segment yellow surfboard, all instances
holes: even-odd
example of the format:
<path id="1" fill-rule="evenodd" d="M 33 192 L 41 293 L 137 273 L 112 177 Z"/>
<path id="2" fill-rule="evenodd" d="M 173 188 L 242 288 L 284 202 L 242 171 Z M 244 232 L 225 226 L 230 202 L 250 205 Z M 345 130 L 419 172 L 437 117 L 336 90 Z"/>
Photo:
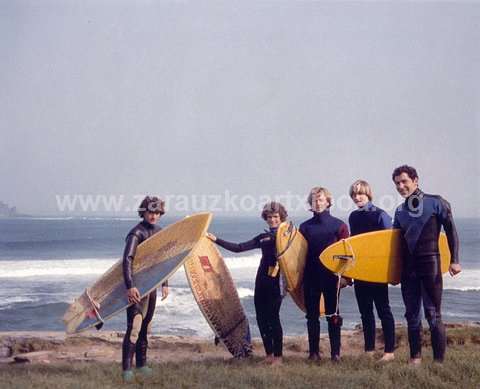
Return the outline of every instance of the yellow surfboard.
<path id="1" fill-rule="evenodd" d="M 306 312 L 304 300 L 303 277 L 308 247 L 308 243 L 298 229 L 290 222 L 283 222 L 279 227 L 276 234 L 276 247 L 279 265 L 287 284 L 287 290 L 298 307 L 304 312 Z M 324 306 L 323 295 L 320 302 L 320 314 L 323 315 L 325 311 Z"/>
<path id="2" fill-rule="evenodd" d="M 371 232 L 354 236 L 335 243 L 324 250 L 320 255 L 320 260 L 327 268 L 336 273 L 340 273 L 344 276 L 363 281 L 396 284 L 400 282 L 402 266 L 402 242 L 400 229 Z M 446 235 L 441 233 L 439 239 L 439 247 L 441 259 L 441 270 L 443 274 L 448 271 L 451 258 Z"/>

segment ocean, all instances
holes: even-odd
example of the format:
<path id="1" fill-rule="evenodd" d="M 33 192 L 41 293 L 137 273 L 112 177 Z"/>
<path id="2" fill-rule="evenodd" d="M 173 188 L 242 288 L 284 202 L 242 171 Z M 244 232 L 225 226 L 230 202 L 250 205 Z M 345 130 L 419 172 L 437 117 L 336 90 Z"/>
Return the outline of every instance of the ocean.
<path id="1" fill-rule="evenodd" d="M 0 219 L 0 331 L 64 331 L 61 318 L 68 305 L 116 261 L 122 257 L 125 235 L 139 220 L 131 218 L 16 218 L 12 219 Z M 456 219 L 460 240 L 460 260 L 464 271 L 457 277 L 444 276 L 443 317 L 446 322 L 480 321 L 480 219 Z M 166 301 L 158 301 L 153 322 L 153 333 L 167 335 L 196 336 L 205 338 L 214 337 L 212 332 L 202 315 L 192 295 L 182 267 L 170 280 L 170 293 Z M 221 250 L 236 284 L 241 301 L 247 313 L 253 336 L 259 336 L 255 315 L 253 300 L 255 274 L 260 258 L 260 250 L 237 254 Z M 267 228 L 261 218 L 237 217 L 233 218 L 215 217 L 209 231 L 224 239 L 238 242 L 250 239 Z M 282 304 L 281 319 L 285 335 L 306 335 L 306 321 L 304 315 L 287 295 Z M 352 329 L 361 322 L 352 287 L 342 290 L 340 304 L 341 314 L 344 318 L 344 329 Z M 399 286 L 391 286 L 389 290 L 392 309 L 397 323 L 405 323 L 404 309 Z M 127 322 L 123 312 L 106 322 L 102 330 L 124 330 Z M 165 226 L 180 219 L 166 216 L 160 220 L 160 225 Z M 326 322 L 322 320 L 322 332 L 326 331 Z M 293 219 L 297 225 L 303 220 Z"/>

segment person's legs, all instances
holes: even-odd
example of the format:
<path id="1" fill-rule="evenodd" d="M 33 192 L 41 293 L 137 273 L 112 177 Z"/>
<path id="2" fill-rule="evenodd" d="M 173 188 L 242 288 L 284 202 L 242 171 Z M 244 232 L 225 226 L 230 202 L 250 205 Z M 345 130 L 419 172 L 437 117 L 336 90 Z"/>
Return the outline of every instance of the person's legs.
<path id="1" fill-rule="evenodd" d="M 144 317 L 136 346 L 136 367 L 139 368 L 146 366 L 147 360 L 148 339 L 147 337 L 155 310 L 157 294 L 156 289 L 146 297 L 144 308 Z"/>
<path id="2" fill-rule="evenodd" d="M 377 311 L 379 317 L 381 321 L 384 338 L 384 353 L 393 353 L 395 346 L 395 324 L 393 315 L 390 307 L 388 293 L 388 284 L 375 284 L 373 292 L 374 301 Z"/>
<path id="3" fill-rule="evenodd" d="M 443 362 L 446 348 L 446 331 L 441 316 L 441 300 L 442 296 L 443 282 L 441 274 L 437 273 L 436 275 L 422 277 L 422 293 L 425 316 L 429 324 L 431 335 L 431 340 L 434 360 L 438 362 Z"/>
<path id="4" fill-rule="evenodd" d="M 132 367 L 132 363 L 133 357 L 135 353 L 136 344 L 138 339 L 142 324 L 142 319 L 141 310 L 138 304 L 134 304 L 127 308 L 127 329 L 123 340 L 122 349 L 122 365 L 123 375 L 125 380 L 129 380 L 133 379 Z"/>
<path id="5" fill-rule="evenodd" d="M 374 351 L 375 347 L 375 319 L 373 311 L 373 298 L 370 285 L 371 283 L 360 281 L 355 281 L 354 288 L 356 298 L 361 318 L 364 337 L 364 351 L 367 352 Z"/>
<path id="6" fill-rule="evenodd" d="M 339 314 L 339 307 L 337 307 L 337 294 L 339 291 L 337 287 L 338 279 L 333 279 L 323 282 L 323 293 L 328 325 L 328 329 L 331 353 L 331 359 L 334 361 L 338 361 L 340 357 L 341 339 L 341 327 L 343 323 L 343 319 Z"/>
<path id="7" fill-rule="evenodd" d="M 283 351 L 283 332 L 280 319 L 280 310 L 282 299 L 280 295 L 275 296 L 271 306 L 271 313 L 270 320 L 272 332 L 273 346 L 273 351 L 274 357 L 282 357 Z"/>
<path id="8" fill-rule="evenodd" d="M 410 350 L 410 358 L 413 360 L 421 358 L 422 325 L 421 323 L 420 310 L 422 297 L 421 292 L 420 281 L 414 272 L 402 278 L 401 287 L 402 295 L 406 310 L 405 317 L 407 321 L 408 331 L 408 335 Z"/>
<path id="9" fill-rule="evenodd" d="M 273 355 L 273 341 L 272 332 L 269 321 L 269 312 L 271 308 L 269 305 L 269 301 L 268 297 L 264 291 L 260 289 L 256 289 L 254 296 L 254 302 L 257 322 L 264 347 L 267 357 Z"/>
<path id="10" fill-rule="evenodd" d="M 319 355 L 320 326 L 319 318 L 320 300 L 321 293 L 319 287 L 313 284 L 313 282 L 305 283 L 304 289 L 304 293 L 306 312 L 307 326 L 309 346 L 309 354 L 311 359 L 318 359 Z"/>

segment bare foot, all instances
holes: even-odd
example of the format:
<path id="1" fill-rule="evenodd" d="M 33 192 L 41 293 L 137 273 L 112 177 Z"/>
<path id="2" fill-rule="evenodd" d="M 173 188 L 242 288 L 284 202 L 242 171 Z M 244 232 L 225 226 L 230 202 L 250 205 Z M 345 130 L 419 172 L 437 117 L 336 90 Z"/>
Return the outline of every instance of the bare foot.
<path id="1" fill-rule="evenodd" d="M 274 361 L 274 357 L 271 355 L 267 355 L 263 360 L 259 361 L 259 364 L 264 364 L 265 366 L 265 364 L 269 365 L 273 363 Z"/>
<path id="2" fill-rule="evenodd" d="M 384 353 L 384 354 L 380 360 L 378 361 L 382 363 L 387 362 L 393 361 L 395 357 L 394 354 L 395 353 Z"/>
<path id="3" fill-rule="evenodd" d="M 422 361 L 422 359 L 420 358 L 411 358 L 409 361 L 409 365 L 416 366 L 420 366 Z"/>
<path id="4" fill-rule="evenodd" d="M 274 357 L 272 363 L 271 361 L 271 366 L 279 366 L 283 364 L 283 360 L 282 357 Z"/>

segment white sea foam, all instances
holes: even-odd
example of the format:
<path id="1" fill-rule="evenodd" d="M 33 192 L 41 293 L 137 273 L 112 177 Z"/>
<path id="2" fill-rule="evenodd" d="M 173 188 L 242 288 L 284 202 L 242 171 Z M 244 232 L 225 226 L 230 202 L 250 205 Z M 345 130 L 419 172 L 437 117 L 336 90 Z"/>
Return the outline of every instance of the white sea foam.
<path id="1" fill-rule="evenodd" d="M 34 297 L 26 295 L 21 295 L 23 296 L 14 296 L 2 297 L 1 301 L 0 302 L 0 309 L 6 308 L 10 306 L 12 304 L 18 303 L 35 302 L 41 300 L 37 297 Z"/>
<path id="2" fill-rule="evenodd" d="M 254 254 L 247 256 L 225 257 L 224 259 L 227 266 L 231 270 L 235 269 L 250 268 L 257 268 L 259 264 L 261 258 L 261 254 Z"/>
<path id="3" fill-rule="evenodd" d="M 451 277 L 449 274 L 445 275 L 443 279 L 444 283 L 444 290 L 449 290 L 472 291 L 480 291 L 480 269 L 464 269 L 461 273 L 454 277 Z"/>
<path id="4" fill-rule="evenodd" d="M 0 261 L 0 278 L 42 277 L 95 275 L 101 275 L 119 259 L 117 258 L 104 259 L 92 258 L 85 258 L 83 259 L 63 259 L 41 260 L 10 260 Z M 246 268 L 257 268 L 260 259 L 260 255 L 250 255 L 252 256 L 226 257 L 225 261 L 229 269 L 234 270 Z"/>
<path id="5" fill-rule="evenodd" d="M 243 288 L 241 287 L 237 289 L 238 294 L 240 298 L 240 299 L 248 297 L 252 297 L 254 296 L 254 292 L 253 290 L 248 288 Z"/>
<path id="6" fill-rule="evenodd" d="M 114 264 L 117 259 L 101 259 L 90 258 L 86 259 L 50 260 L 30 260 L 0 261 L 0 278 L 49 277 L 78 276 L 95 275 L 101 275 Z"/>
<path id="7" fill-rule="evenodd" d="M 0 261 L 0 278 L 7 279 L 34 277 L 38 280 L 45 278 L 75 276 L 79 277 L 86 276 L 97 276 L 101 275 L 113 265 L 119 258 L 102 259 L 96 258 L 85 258 L 83 259 L 72 259 L 32 260 L 10 260 Z M 480 269 L 464 269 L 460 274 L 455 277 L 450 277 L 448 274 L 444 275 L 444 290 L 475 291 L 480 291 Z M 238 282 L 246 276 L 251 279 L 251 274 L 258 266 L 260 258 L 260 254 L 255 254 L 248 256 L 226 257 L 225 262 L 232 273 L 233 279 Z M 245 288 L 240 288 L 239 293 L 241 298 L 253 295 L 252 290 Z M 185 279 L 183 272 L 179 271 L 174 275 L 174 280 L 181 280 L 182 285 Z"/>

